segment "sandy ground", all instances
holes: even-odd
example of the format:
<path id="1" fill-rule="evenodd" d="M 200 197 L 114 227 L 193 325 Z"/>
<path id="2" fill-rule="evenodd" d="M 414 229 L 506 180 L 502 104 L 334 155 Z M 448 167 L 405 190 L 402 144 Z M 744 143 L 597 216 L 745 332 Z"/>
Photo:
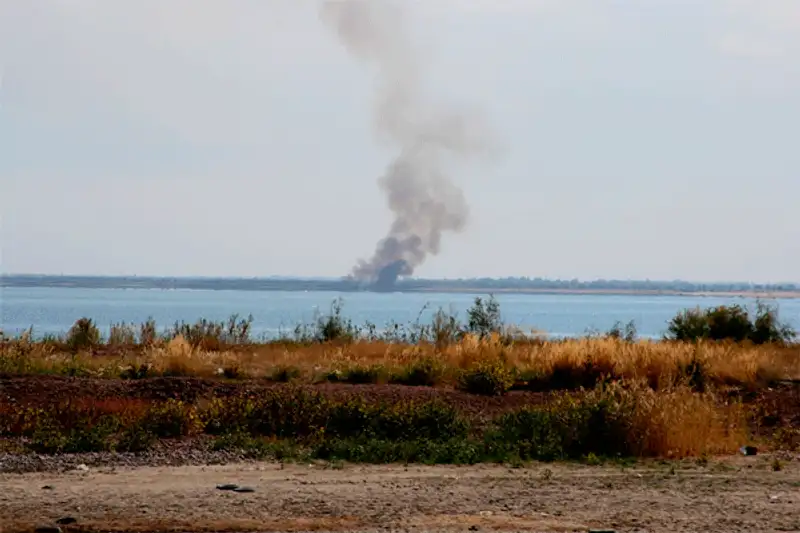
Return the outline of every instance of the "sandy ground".
<path id="1" fill-rule="evenodd" d="M 443 467 L 250 463 L 210 466 L 80 469 L 63 473 L 0 474 L 0 533 L 28 530 L 35 524 L 53 524 L 58 518 L 71 517 L 78 521 L 62 530 L 147 531 L 416 531 L 586 531 L 591 528 L 655 532 L 800 531 L 800 460 L 783 460 L 781 471 L 773 471 L 769 456 L 725 458 L 702 465 L 693 462 L 628 466 L 596 466 L 536 464 L 520 468 L 497 466 Z M 226 482 L 254 488 L 254 493 L 241 493 L 219 490 L 215 486 Z"/>

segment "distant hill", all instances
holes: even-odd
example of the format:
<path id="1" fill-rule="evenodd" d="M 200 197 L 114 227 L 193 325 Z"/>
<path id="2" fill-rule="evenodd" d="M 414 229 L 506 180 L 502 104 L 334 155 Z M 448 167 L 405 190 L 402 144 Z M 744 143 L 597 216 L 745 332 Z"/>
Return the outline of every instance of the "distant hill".
<path id="1" fill-rule="evenodd" d="M 477 293 L 500 292 L 606 293 L 635 294 L 716 293 L 794 295 L 800 295 L 800 283 L 756 284 L 737 282 L 696 283 L 681 280 L 667 281 L 635 280 L 600 280 L 586 281 L 517 277 L 511 278 L 440 279 L 404 279 L 397 282 L 393 290 L 399 292 L 460 292 Z M 0 287 L 45 287 L 179 289 L 259 291 L 326 291 L 345 292 L 371 290 L 358 282 L 349 279 L 270 277 L 254 278 L 168 277 L 127 276 L 69 276 L 6 274 L 0 276 Z"/>

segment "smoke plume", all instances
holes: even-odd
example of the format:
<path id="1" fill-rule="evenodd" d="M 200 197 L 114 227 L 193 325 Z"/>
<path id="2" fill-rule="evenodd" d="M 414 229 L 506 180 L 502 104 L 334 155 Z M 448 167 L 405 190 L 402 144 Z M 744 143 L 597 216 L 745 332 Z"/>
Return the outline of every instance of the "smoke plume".
<path id="1" fill-rule="evenodd" d="M 329 0 L 323 3 L 321 14 L 324 21 L 332 27 L 350 54 L 376 68 L 378 76 L 373 126 L 378 139 L 391 143 L 399 151 L 379 181 L 394 217 L 388 233 L 377 245 L 374 253 L 368 261 L 360 260 L 352 270 L 352 277 L 384 290 L 391 289 L 399 276 L 408 276 L 431 255 L 439 254 L 443 233 L 463 231 L 470 215 L 463 192 L 444 173 L 445 156 L 465 157 L 483 152 L 487 147 L 485 129 L 476 118 L 463 111 L 442 108 L 423 101 L 420 62 L 411 44 L 404 22 L 403 12 L 389 0 Z"/>

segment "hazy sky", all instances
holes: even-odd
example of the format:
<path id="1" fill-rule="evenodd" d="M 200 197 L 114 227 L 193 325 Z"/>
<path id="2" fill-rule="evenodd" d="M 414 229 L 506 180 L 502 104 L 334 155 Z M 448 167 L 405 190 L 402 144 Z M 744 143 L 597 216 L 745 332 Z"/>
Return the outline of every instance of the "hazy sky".
<path id="1" fill-rule="evenodd" d="M 2 272 L 186 275 L 345 275 L 359 258 L 368 258 L 392 221 L 377 180 L 395 152 L 373 136 L 375 72 L 352 57 L 320 19 L 314 0 L 0 0 L 0 207 L 2 211 Z M 405 5 L 430 96 L 446 106 L 463 105 L 483 114 L 498 141 L 495 157 L 452 168 L 452 179 L 463 188 L 471 214 L 464 233 L 445 235 L 440 253 L 416 271 L 423 277 L 518 276 L 779 281 L 800 279 L 800 0 L 408 0 Z"/>

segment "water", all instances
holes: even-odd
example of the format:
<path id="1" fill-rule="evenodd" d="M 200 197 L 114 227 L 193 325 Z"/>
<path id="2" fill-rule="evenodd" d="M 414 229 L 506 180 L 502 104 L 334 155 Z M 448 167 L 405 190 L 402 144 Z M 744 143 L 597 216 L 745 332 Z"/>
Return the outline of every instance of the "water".
<path id="1" fill-rule="evenodd" d="M 381 327 L 392 321 L 407 324 L 419 319 L 426 322 L 438 307 L 455 311 L 462 320 L 476 295 L 445 293 L 403 293 L 387 294 L 360 292 L 351 293 L 282 291 L 230 291 L 119 289 L 41 288 L 7 287 L 0 289 L 1 327 L 6 333 L 16 333 L 33 326 L 35 336 L 64 333 L 81 316 L 91 317 L 106 333 L 111 323 L 126 322 L 140 323 L 152 316 L 161 329 L 181 320 L 193 322 L 198 319 L 225 320 L 233 313 L 254 316 L 253 331 L 257 337 L 273 337 L 282 332 L 290 332 L 299 323 L 310 323 L 317 312 L 326 313 L 335 299 L 342 296 L 344 303 L 343 314 L 358 324 L 369 321 Z M 681 309 L 736 303 L 754 306 L 756 300 L 744 298 L 687 296 L 500 294 L 496 296 L 505 323 L 514 324 L 526 330 L 535 329 L 553 336 L 579 336 L 591 331 L 607 331 L 616 321 L 627 322 L 634 319 L 641 337 L 661 337 L 670 319 Z M 800 330 L 800 299 L 783 298 L 768 301 L 779 306 L 781 318 Z"/>

